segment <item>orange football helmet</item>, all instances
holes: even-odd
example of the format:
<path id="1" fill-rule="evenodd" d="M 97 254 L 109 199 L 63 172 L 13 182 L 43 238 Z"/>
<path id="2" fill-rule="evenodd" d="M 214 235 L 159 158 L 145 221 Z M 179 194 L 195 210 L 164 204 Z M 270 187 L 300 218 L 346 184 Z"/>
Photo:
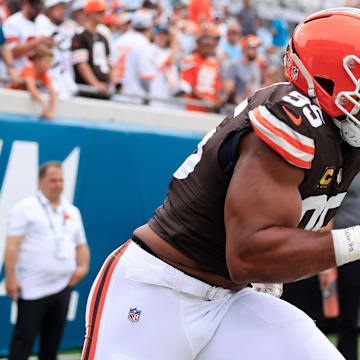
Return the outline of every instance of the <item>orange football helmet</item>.
<path id="1" fill-rule="evenodd" d="M 287 79 L 311 98 L 315 99 L 323 110 L 333 117 L 338 117 L 344 114 L 349 116 L 355 107 L 357 113 L 360 108 L 360 95 L 359 91 L 360 83 L 360 43 L 359 39 L 360 29 L 360 10 L 349 8 L 336 8 L 322 11 L 310 16 L 297 26 L 290 40 L 285 59 L 285 75 Z"/>

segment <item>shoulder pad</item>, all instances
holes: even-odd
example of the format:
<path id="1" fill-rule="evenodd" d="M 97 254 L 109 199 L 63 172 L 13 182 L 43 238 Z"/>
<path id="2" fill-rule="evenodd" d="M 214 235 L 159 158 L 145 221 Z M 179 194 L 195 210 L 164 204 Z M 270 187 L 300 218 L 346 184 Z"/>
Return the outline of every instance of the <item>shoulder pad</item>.
<path id="1" fill-rule="evenodd" d="M 296 113 L 284 106 L 283 114 L 280 113 L 279 106 L 280 108 L 284 105 L 277 104 L 278 111 L 274 114 L 273 109 L 269 110 L 266 106 L 260 105 L 249 112 L 250 121 L 255 132 L 263 141 L 287 161 L 295 166 L 306 169 L 311 169 L 315 153 L 315 144 L 314 140 L 309 133 L 306 126 L 300 126 L 302 121 L 302 116 Z"/>

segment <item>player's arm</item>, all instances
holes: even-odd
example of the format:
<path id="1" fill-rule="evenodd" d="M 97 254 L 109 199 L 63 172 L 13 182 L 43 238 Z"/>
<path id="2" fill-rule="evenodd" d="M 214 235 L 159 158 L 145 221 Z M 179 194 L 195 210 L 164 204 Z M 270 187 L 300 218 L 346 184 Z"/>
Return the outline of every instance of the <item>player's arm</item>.
<path id="1" fill-rule="evenodd" d="M 6 277 L 5 278 L 5 284 L 7 295 L 15 301 L 19 300 L 18 299 L 18 292 L 21 288 L 21 287 L 15 276 L 15 267 L 18 254 L 18 248 L 23 238 L 22 234 L 18 236 L 8 236 L 6 240 L 6 244 L 4 260 Z"/>
<path id="2" fill-rule="evenodd" d="M 304 177 L 305 171 L 288 163 L 259 139 L 255 133 L 250 133 L 240 142 L 240 154 L 229 186 L 225 204 L 225 221 L 227 238 L 226 243 L 226 254 L 229 271 L 233 281 L 238 283 L 259 282 L 288 282 L 306 276 L 312 275 L 329 268 L 336 266 L 332 234 L 328 231 L 317 233 L 296 228 L 300 220 L 302 207 L 300 194 L 298 188 Z"/>

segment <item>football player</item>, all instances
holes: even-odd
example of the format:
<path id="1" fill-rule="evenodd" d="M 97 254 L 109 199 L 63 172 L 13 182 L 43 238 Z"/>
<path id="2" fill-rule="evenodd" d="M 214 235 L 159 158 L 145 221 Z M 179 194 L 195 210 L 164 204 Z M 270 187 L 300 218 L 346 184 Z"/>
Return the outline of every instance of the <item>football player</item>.
<path id="1" fill-rule="evenodd" d="M 205 136 L 196 149 L 175 172 L 169 186 L 168 196 L 149 222 L 134 231 L 133 238 L 118 249 L 106 260 L 91 290 L 87 308 L 87 333 L 82 359 L 129 359 L 197 360 L 258 359 L 297 360 L 320 359 L 333 360 L 344 358 L 317 328 L 312 320 L 300 310 L 276 297 L 281 294 L 281 285 L 360 258 L 360 226 L 330 231 L 316 232 L 328 223 L 341 203 L 353 178 L 360 170 L 360 124 L 359 120 L 360 74 L 360 10 L 348 8 L 336 8 L 313 14 L 295 28 L 285 58 L 285 73 L 289 82 L 279 83 L 257 91 L 244 101 L 220 125 Z"/>

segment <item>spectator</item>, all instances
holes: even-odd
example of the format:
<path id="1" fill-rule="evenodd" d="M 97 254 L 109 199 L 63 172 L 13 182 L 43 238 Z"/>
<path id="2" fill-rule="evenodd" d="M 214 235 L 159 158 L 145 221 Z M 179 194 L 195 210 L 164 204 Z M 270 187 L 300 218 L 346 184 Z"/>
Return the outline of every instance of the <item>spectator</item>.
<path id="1" fill-rule="evenodd" d="M 242 35 L 245 36 L 252 34 L 255 35 L 257 34 L 257 13 L 255 9 L 251 4 L 251 0 L 244 0 L 243 3 L 243 7 L 238 15 L 238 19 L 239 21 L 242 25 Z"/>
<path id="2" fill-rule="evenodd" d="M 181 48 L 184 55 L 185 56 L 187 56 L 191 54 L 196 46 L 196 39 L 200 34 L 201 29 L 200 28 L 197 24 L 191 21 L 184 20 L 180 20 L 176 25 L 178 30 L 177 35 L 180 47 Z"/>
<path id="3" fill-rule="evenodd" d="M 34 62 L 30 65 L 24 67 L 20 74 L 20 78 L 25 79 L 25 84 L 13 84 L 8 87 L 15 89 L 21 89 L 28 90 L 33 98 L 39 103 L 42 109 L 41 117 L 51 120 L 53 119 L 55 115 L 57 98 L 56 93 L 52 85 L 52 82 L 47 73 L 51 66 L 53 59 L 52 51 L 49 48 L 43 47 L 37 49 L 34 56 L 32 58 Z M 37 85 L 36 81 L 40 81 L 48 90 L 50 97 L 50 101 L 48 106 Z"/>
<path id="4" fill-rule="evenodd" d="M 219 65 L 215 59 L 210 56 L 214 53 L 215 45 L 215 41 L 213 37 L 207 34 L 204 34 L 197 39 L 197 50 L 190 56 L 184 59 L 181 74 L 181 88 L 185 93 L 187 99 L 196 99 L 209 101 L 216 107 L 219 105 L 220 101 L 221 82 L 220 77 Z M 209 112 L 210 108 L 191 105 L 187 105 L 186 110 Z"/>
<path id="5" fill-rule="evenodd" d="M 239 104 L 254 91 L 260 88 L 261 84 L 261 70 L 257 61 L 257 49 L 260 44 L 259 39 L 253 35 L 249 35 L 243 39 L 243 54 L 240 59 L 234 60 L 230 63 L 225 71 L 224 80 L 224 89 L 226 94 L 231 96 L 230 97 L 235 104 Z"/>
<path id="6" fill-rule="evenodd" d="M 132 28 L 124 34 L 120 36 L 114 45 L 114 56 L 116 71 L 116 76 L 117 82 L 121 84 L 123 94 L 145 95 L 149 94 L 152 79 L 155 77 L 155 70 L 152 61 L 152 49 L 148 37 L 150 35 L 152 24 L 152 13 L 147 9 L 140 9 L 135 12 L 132 18 Z M 121 94 L 113 99 L 137 103 L 143 103 L 141 99 L 129 97 Z"/>
<path id="7" fill-rule="evenodd" d="M 112 13 L 107 13 L 104 18 L 103 23 L 103 25 L 107 26 L 110 32 L 110 43 L 112 42 L 113 38 L 119 31 L 121 25 L 122 25 L 120 21 L 116 15 Z"/>
<path id="8" fill-rule="evenodd" d="M 104 17 L 107 4 L 101 0 L 89 0 L 84 7 L 84 12 L 86 15 L 85 27 L 75 34 L 72 43 L 72 59 L 75 72 L 76 83 L 92 85 L 100 94 L 109 91 L 111 66 L 110 61 L 110 50 L 108 42 L 104 36 L 97 31 L 97 26 L 103 22 Z"/>
<path id="9" fill-rule="evenodd" d="M 212 14 L 213 22 L 219 30 L 220 36 L 220 40 L 221 42 L 226 41 L 226 37 L 227 29 L 228 26 L 226 21 L 225 14 L 224 10 L 218 10 L 213 10 Z"/>
<path id="10" fill-rule="evenodd" d="M 129 11 L 134 11 L 140 8 L 141 8 L 142 4 L 143 4 L 144 0 L 126 0 L 122 1 L 124 2 L 126 6 Z"/>
<path id="11" fill-rule="evenodd" d="M 179 0 L 174 4 L 172 13 L 171 13 L 169 21 L 170 21 L 171 25 L 176 25 L 179 21 L 184 20 L 187 16 L 187 10 L 186 5 L 183 1 Z"/>
<path id="12" fill-rule="evenodd" d="M 85 26 L 86 18 L 86 16 L 84 12 L 84 9 L 86 1 L 84 0 L 73 0 L 71 5 L 72 17 L 74 21 L 72 25 L 75 31 L 79 28 Z"/>
<path id="13" fill-rule="evenodd" d="M 339 312 L 337 333 L 338 337 L 338 349 L 347 360 L 358 360 L 358 319 L 360 300 L 360 281 L 358 276 L 360 269 L 360 261 L 353 262 L 337 268 L 338 275 L 337 284 L 339 303 Z M 334 228 L 339 229 L 344 226 L 348 227 L 356 225 L 359 221 L 360 197 L 360 175 L 357 175 L 350 186 L 347 194 L 334 218 Z M 327 270 L 319 274 L 320 285 L 322 290 L 329 290 L 331 282 L 331 270 Z"/>
<path id="14" fill-rule="evenodd" d="M 36 334 L 40 332 L 39 360 L 56 360 L 56 355 L 65 323 L 70 296 L 71 288 L 79 282 L 88 273 L 89 259 L 89 252 L 79 209 L 69 203 L 61 196 L 63 189 L 63 174 L 60 162 L 48 162 L 41 166 L 39 172 L 39 191 L 33 196 L 23 199 L 12 208 L 8 216 L 6 247 L 5 253 L 6 289 L 8 296 L 18 303 L 18 315 L 10 347 L 9 359 L 27 359 L 31 353 Z"/>
<path id="15" fill-rule="evenodd" d="M 155 67 L 155 76 L 150 87 L 150 95 L 165 98 L 170 98 L 178 90 L 179 84 L 179 76 L 177 68 L 175 65 L 177 58 L 177 48 L 176 35 L 174 30 L 164 25 L 156 25 L 153 30 L 152 60 Z M 164 102 L 154 101 L 149 102 L 151 106 L 164 107 L 172 107 L 172 105 Z"/>
<path id="16" fill-rule="evenodd" d="M 220 42 L 217 52 L 217 59 L 221 65 L 228 60 L 240 58 L 242 53 L 240 42 L 241 32 L 241 26 L 238 22 L 234 22 L 229 24 L 227 29 L 226 36 L 226 40 Z"/>
<path id="17" fill-rule="evenodd" d="M 275 48 L 275 52 L 277 55 L 277 59 L 280 61 L 284 55 L 289 38 L 289 33 L 287 20 L 283 18 L 279 16 L 271 22 L 271 31 L 273 36 L 272 39 L 272 43 Z"/>
<path id="18" fill-rule="evenodd" d="M 118 18 L 120 23 L 119 30 L 119 34 L 115 40 L 115 42 L 120 35 L 125 33 L 130 29 L 131 25 L 131 15 L 127 12 L 125 12 L 120 14 L 119 13 Z"/>
<path id="19" fill-rule="evenodd" d="M 145 9 L 150 9 L 148 10 L 152 11 L 158 15 L 160 15 L 162 11 L 161 5 L 159 0 L 144 0 L 142 7 Z"/>
<path id="20" fill-rule="evenodd" d="M 17 83 L 18 83 L 20 79 L 15 70 L 13 60 L 12 54 L 8 47 L 3 33 L 2 27 L 0 24 L 0 38 L 1 56 L 7 67 L 7 73 L 9 77 L 10 77 L 12 82 Z"/>
<path id="21" fill-rule="evenodd" d="M 273 41 L 273 36 L 270 30 L 267 26 L 265 26 L 264 20 L 260 17 L 258 17 L 258 21 L 257 36 L 261 42 L 261 44 L 258 48 L 258 55 L 264 59 L 268 60 L 272 63 L 271 59 L 275 49 L 272 43 Z M 278 64 L 278 61 L 276 61 L 276 64 Z"/>
<path id="22" fill-rule="evenodd" d="M 0 23 L 3 24 L 6 19 L 10 16 L 10 12 L 7 5 L 7 0 L 0 0 Z"/>
<path id="23" fill-rule="evenodd" d="M 212 20 L 212 1 L 210 0 L 190 0 L 188 6 L 188 14 L 189 20 L 193 21 L 193 22 L 201 25 L 202 23 L 207 22 L 211 22 Z"/>
<path id="24" fill-rule="evenodd" d="M 38 16 L 35 21 L 39 34 L 53 37 L 55 44 L 52 50 L 54 55 L 53 61 L 49 73 L 51 79 L 55 90 L 60 99 L 66 99 L 72 97 L 77 91 L 77 87 L 74 80 L 74 73 L 71 61 L 71 44 L 73 33 L 70 29 L 64 26 L 65 13 L 67 0 L 45 0 L 45 13 Z"/>
<path id="25" fill-rule="evenodd" d="M 24 0 L 22 10 L 10 16 L 5 22 L 3 26 L 4 34 L 8 45 L 12 52 L 14 59 L 14 66 L 17 73 L 20 73 L 25 66 L 29 65 L 29 57 L 33 55 L 36 48 L 41 45 L 52 47 L 54 44 L 53 37 L 44 35 L 39 36 L 38 31 L 35 24 L 35 20 L 41 11 L 43 7 L 41 0 Z"/>

